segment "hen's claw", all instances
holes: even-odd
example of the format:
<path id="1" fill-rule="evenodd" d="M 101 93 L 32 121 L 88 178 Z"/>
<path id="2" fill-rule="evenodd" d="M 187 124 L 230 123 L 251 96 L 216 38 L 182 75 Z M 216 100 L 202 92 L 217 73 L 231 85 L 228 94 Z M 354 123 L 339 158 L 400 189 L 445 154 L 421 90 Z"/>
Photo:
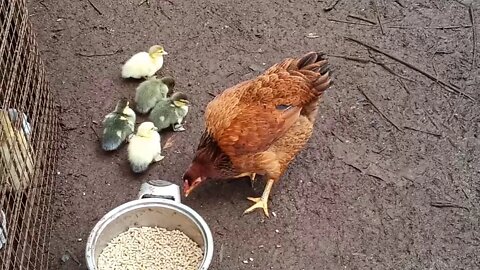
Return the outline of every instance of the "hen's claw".
<path id="1" fill-rule="evenodd" d="M 267 200 L 263 200 L 262 197 L 257 198 L 251 197 L 246 198 L 251 201 L 255 202 L 255 204 L 249 208 L 244 211 L 244 214 L 250 213 L 254 210 L 258 208 L 262 208 L 266 216 L 269 217 L 268 204 L 268 197 Z"/>

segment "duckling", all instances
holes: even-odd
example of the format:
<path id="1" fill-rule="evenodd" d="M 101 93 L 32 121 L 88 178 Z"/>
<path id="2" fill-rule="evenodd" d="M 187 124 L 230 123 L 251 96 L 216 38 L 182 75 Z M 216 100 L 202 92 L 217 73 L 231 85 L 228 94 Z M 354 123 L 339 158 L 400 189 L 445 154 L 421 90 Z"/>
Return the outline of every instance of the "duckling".
<path id="1" fill-rule="evenodd" d="M 177 132 L 182 131 L 186 131 L 182 124 L 183 120 L 188 112 L 188 107 L 190 103 L 187 96 L 180 92 L 175 92 L 171 97 L 160 100 L 155 106 L 151 112 L 149 116 L 149 120 L 153 122 L 158 129 L 161 130 L 172 126 L 173 130 Z"/>
<path id="2" fill-rule="evenodd" d="M 134 127 L 136 119 L 135 113 L 129 106 L 128 100 L 124 97 L 119 100 L 116 106 L 114 111 L 106 115 L 102 123 L 104 128 L 103 132 L 102 141 L 102 148 L 106 151 L 112 151 L 117 149 L 125 140 L 129 136 L 134 132 Z"/>
<path id="3" fill-rule="evenodd" d="M 30 137 L 32 130 L 31 124 L 28 122 L 28 118 L 26 114 L 18 111 L 17 109 L 13 108 L 9 108 L 8 111 L 9 116 L 12 123 L 19 121 L 23 122 L 22 123 L 22 130 L 28 142 L 29 138 L 30 140 Z"/>
<path id="4" fill-rule="evenodd" d="M 148 52 L 141 52 L 137 53 L 130 58 L 122 67 L 122 78 L 133 78 L 137 79 L 150 77 L 156 73 L 163 65 L 163 56 L 168 54 L 161 45 L 155 45 L 150 47 Z"/>
<path id="5" fill-rule="evenodd" d="M 128 158 L 132 171 L 136 173 L 140 173 L 145 171 L 152 162 L 157 162 L 165 158 L 161 154 L 161 139 L 157 129 L 152 122 L 143 122 L 138 128 L 136 135 L 133 135 L 130 139 L 128 147 Z"/>
<path id="6" fill-rule="evenodd" d="M 167 95 L 171 93 L 175 85 L 175 82 L 173 78 L 168 76 L 158 80 L 155 75 L 143 82 L 137 87 L 136 92 L 135 98 L 136 106 L 136 111 L 139 113 L 146 113 L 152 109 L 158 101 L 167 97 Z"/>

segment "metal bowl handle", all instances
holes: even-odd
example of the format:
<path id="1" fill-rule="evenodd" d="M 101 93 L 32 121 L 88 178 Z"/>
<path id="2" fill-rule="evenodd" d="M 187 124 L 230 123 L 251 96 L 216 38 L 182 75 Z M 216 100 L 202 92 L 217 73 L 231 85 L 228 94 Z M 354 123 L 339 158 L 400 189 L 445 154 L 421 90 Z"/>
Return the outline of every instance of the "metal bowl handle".
<path id="1" fill-rule="evenodd" d="M 140 190 L 138 195 L 138 199 L 149 198 L 158 198 L 163 199 L 172 200 L 179 203 L 181 202 L 181 195 L 179 186 L 168 181 L 162 180 L 149 180 L 141 185 Z"/>

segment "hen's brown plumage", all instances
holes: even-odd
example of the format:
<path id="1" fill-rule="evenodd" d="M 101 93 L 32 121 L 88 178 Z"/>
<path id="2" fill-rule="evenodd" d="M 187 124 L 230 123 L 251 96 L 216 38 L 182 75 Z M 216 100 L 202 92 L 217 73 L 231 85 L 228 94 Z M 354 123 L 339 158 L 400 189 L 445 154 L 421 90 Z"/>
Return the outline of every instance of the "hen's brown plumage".
<path id="1" fill-rule="evenodd" d="M 194 159 L 184 176 L 186 195 L 201 181 L 209 177 L 214 178 L 226 178 L 241 174 L 263 174 L 269 179 L 269 183 L 261 199 L 251 199 L 255 201 L 262 201 L 262 206 L 266 211 L 266 201 L 270 188 L 274 181 L 278 180 L 299 151 L 303 148 L 312 134 L 313 126 L 317 113 L 319 99 L 323 93 L 331 84 L 330 72 L 324 54 L 311 52 L 298 59 L 286 59 L 282 62 L 271 67 L 258 77 L 252 80 L 246 81 L 229 88 L 219 95 L 207 105 L 205 116 L 206 129 L 201 140 Z"/>

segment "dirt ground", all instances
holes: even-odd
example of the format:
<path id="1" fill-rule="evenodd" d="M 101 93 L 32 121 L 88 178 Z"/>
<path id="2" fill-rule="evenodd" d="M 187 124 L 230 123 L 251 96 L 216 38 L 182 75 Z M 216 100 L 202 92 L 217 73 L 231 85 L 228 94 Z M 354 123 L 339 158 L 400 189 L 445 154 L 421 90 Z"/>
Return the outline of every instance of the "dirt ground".
<path id="1" fill-rule="evenodd" d="M 187 1 L 151 0 L 139 5 L 140 0 L 80 0 L 74 1 L 30 0 L 30 12 L 47 68 L 52 88 L 58 92 L 63 132 L 54 207 L 54 229 L 51 241 L 51 269 L 86 269 L 83 258 L 85 242 L 94 224 L 109 210 L 135 197 L 143 180 L 159 178 L 181 183 L 181 176 L 191 160 L 203 127 L 203 110 L 213 95 L 234 84 L 257 75 L 265 68 L 287 57 L 300 55 L 311 50 L 326 51 L 335 72 L 335 85 L 325 94 L 314 134 L 307 147 L 292 164 L 273 191 L 270 207 L 277 216 L 266 219 L 259 211 L 242 217 L 242 211 L 251 205 L 246 196 L 261 194 L 264 184 L 261 180 L 253 190 L 247 180 L 219 181 L 201 188 L 183 202 L 199 212 L 210 225 L 214 235 L 215 251 L 213 269 L 480 269 L 480 229 L 480 107 L 478 102 L 453 92 L 461 91 L 480 101 L 479 45 L 473 62 L 473 30 L 479 35 L 480 24 L 472 24 L 467 1 L 365 1 L 339 1 L 331 11 L 324 11 L 333 1 L 232 1 Z M 126 82 L 120 78 L 120 67 L 129 56 L 156 43 L 163 44 L 169 54 L 159 74 L 175 76 L 178 89 L 192 96 L 193 105 L 186 124 L 188 131 L 173 135 L 172 146 L 164 151 L 166 158 L 143 175 L 134 176 L 127 165 L 125 147 L 112 154 L 102 153 L 95 132 L 101 133 L 99 124 L 120 97 L 126 95 L 133 99 L 136 82 Z M 439 79 L 433 80 L 394 60 L 344 38 L 352 37 L 392 54 Z M 480 22 L 480 4 L 473 6 L 473 17 Z M 349 14 L 367 18 L 370 22 L 351 18 Z M 62 256 L 70 253 L 71 259 L 62 262 Z M 442 82 L 455 85 L 450 88 L 442 87 Z M 364 59 L 355 61 L 344 56 Z"/>

